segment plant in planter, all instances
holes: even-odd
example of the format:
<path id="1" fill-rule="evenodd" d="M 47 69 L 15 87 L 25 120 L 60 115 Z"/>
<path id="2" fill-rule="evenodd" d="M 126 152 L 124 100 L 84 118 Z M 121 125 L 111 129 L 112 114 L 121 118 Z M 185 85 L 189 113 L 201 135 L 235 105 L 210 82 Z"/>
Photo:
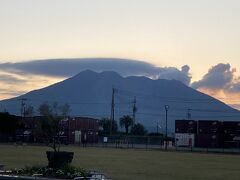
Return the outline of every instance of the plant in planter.
<path id="1" fill-rule="evenodd" d="M 61 142 L 60 139 L 61 132 L 63 131 L 63 126 L 62 128 L 61 122 L 68 116 L 69 112 L 69 105 L 67 104 L 60 106 L 59 107 L 57 103 L 52 104 L 54 105 L 50 105 L 47 103 L 42 103 L 39 108 L 39 112 L 41 116 L 41 118 L 35 129 L 35 134 L 38 138 L 40 137 L 42 141 L 47 142 L 47 144 L 51 146 L 53 150 L 54 151 L 48 151 L 46 152 L 48 160 L 48 166 L 52 168 L 57 168 L 62 167 L 67 164 L 71 163 L 74 153 L 72 152 L 60 151 Z"/>

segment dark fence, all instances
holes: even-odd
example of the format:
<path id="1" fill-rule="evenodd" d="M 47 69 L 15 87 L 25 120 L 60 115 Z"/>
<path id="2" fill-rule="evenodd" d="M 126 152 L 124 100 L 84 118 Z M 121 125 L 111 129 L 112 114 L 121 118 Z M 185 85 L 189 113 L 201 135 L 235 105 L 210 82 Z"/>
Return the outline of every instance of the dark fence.
<path id="1" fill-rule="evenodd" d="M 175 150 L 178 151 L 193 152 L 197 152 L 212 153 L 217 153 L 232 154 L 240 154 L 240 147 L 236 148 L 224 148 L 226 147 L 221 148 L 205 147 L 175 147 Z"/>
<path id="2" fill-rule="evenodd" d="M 125 148 L 152 148 L 162 149 L 164 148 L 165 140 L 162 136 L 99 136 L 98 146 L 106 147 Z M 172 141 L 168 143 L 170 147 L 171 146 L 172 146 Z"/>
<path id="3" fill-rule="evenodd" d="M 175 146 L 175 142 L 173 138 L 168 138 L 166 142 L 166 139 L 162 136 L 136 136 L 116 135 L 106 136 L 98 136 L 98 142 L 96 143 L 85 142 L 74 144 L 75 146 L 84 147 L 92 147 L 117 148 L 121 148 L 144 149 L 148 149 L 165 150 L 165 146 L 167 145 L 167 150 L 172 151 L 198 152 L 219 153 L 240 154 L 240 140 L 238 143 L 235 141 L 225 141 L 224 145 L 221 147 L 214 146 L 213 142 L 215 143 L 215 141 L 214 141 L 210 143 L 205 143 L 203 144 L 207 146 L 199 147 L 194 146 L 196 145 L 190 146 Z M 35 145 L 33 144 L 40 145 L 46 145 L 43 143 L 36 143 L 26 142 L 20 143 L 20 144 L 16 142 L 17 145 Z M 204 135 L 205 136 L 200 138 L 204 141 L 208 135 Z M 216 143 L 218 140 L 218 138 L 216 138 Z M 62 143 L 65 144 L 66 146 L 66 143 Z M 13 143 L 15 142 L 10 142 Z"/>

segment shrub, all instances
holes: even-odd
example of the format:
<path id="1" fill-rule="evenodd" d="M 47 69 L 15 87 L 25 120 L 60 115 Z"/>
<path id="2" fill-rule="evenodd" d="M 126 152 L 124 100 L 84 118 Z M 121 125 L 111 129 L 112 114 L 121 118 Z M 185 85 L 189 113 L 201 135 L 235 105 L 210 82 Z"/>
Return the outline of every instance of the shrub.
<path id="1" fill-rule="evenodd" d="M 76 177 L 87 177 L 88 174 L 87 171 L 81 168 L 68 165 L 67 165 L 62 168 L 58 169 L 49 168 L 44 166 L 35 166 L 29 167 L 31 166 L 26 166 L 25 168 L 15 169 L 11 170 L 11 174 L 16 175 L 27 176 L 31 176 L 35 174 L 42 174 L 43 177 L 55 177 L 68 179 L 72 179 Z"/>

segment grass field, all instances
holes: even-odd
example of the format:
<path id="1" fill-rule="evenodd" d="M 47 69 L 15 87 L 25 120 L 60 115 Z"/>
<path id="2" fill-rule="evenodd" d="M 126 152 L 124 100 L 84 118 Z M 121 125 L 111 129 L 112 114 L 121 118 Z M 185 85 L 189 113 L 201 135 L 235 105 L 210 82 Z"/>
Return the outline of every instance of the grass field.
<path id="1" fill-rule="evenodd" d="M 166 152 L 154 150 L 145 150 L 123 149 L 93 148 L 71 147 L 63 147 L 62 150 L 73 151 L 75 154 L 73 164 L 90 170 L 97 170 L 105 174 L 110 178 L 117 180 L 146 180 L 150 179 L 163 180 L 240 180 L 240 156 L 233 155 L 208 154 L 173 152 Z M 27 165 L 46 165 L 47 163 L 45 151 L 50 149 L 46 147 L 31 146 L 0 145 L 0 164 L 4 164 L 8 168 L 23 167 Z"/>

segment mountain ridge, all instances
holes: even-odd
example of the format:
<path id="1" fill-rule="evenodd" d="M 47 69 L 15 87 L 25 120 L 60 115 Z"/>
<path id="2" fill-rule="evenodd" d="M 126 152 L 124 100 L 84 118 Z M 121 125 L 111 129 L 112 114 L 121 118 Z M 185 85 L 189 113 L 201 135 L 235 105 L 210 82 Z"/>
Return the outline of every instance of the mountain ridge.
<path id="1" fill-rule="evenodd" d="M 212 97 L 191 88 L 176 80 L 171 80 L 161 79 L 155 80 L 142 76 L 135 76 L 121 77 L 118 73 L 111 71 L 104 71 L 99 73 L 89 70 L 85 70 L 70 78 L 44 88 L 32 91 L 20 96 L 6 100 L 0 101 L 1 106 L 6 108 L 10 113 L 19 114 L 21 105 L 18 99 L 25 98 L 27 99 L 26 103 L 37 109 L 40 104 L 44 102 L 50 102 L 48 103 L 58 102 L 59 104 L 68 103 L 71 108 L 71 115 L 76 116 L 87 116 L 96 118 L 109 117 L 111 106 L 112 88 L 116 88 L 115 101 L 116 120 L 125 114 L 132 115 L 132 102 L 135 96 L 136 97 L 138 110 L 136 114 L 137 120 L 145 125 L 149 129 L 153 132 L 158 123 L 163 127 L 165 126 L 165 112 L 164 105 L 169 105 L 169 127 L 172 131 L 174 128 L 174 120 L 186 118 L 187 109 L 191 109 L 192 119 L 203 119 L 236 120 L 240 119 L 240 112 L 232 108 L 220 101 Z"/>

